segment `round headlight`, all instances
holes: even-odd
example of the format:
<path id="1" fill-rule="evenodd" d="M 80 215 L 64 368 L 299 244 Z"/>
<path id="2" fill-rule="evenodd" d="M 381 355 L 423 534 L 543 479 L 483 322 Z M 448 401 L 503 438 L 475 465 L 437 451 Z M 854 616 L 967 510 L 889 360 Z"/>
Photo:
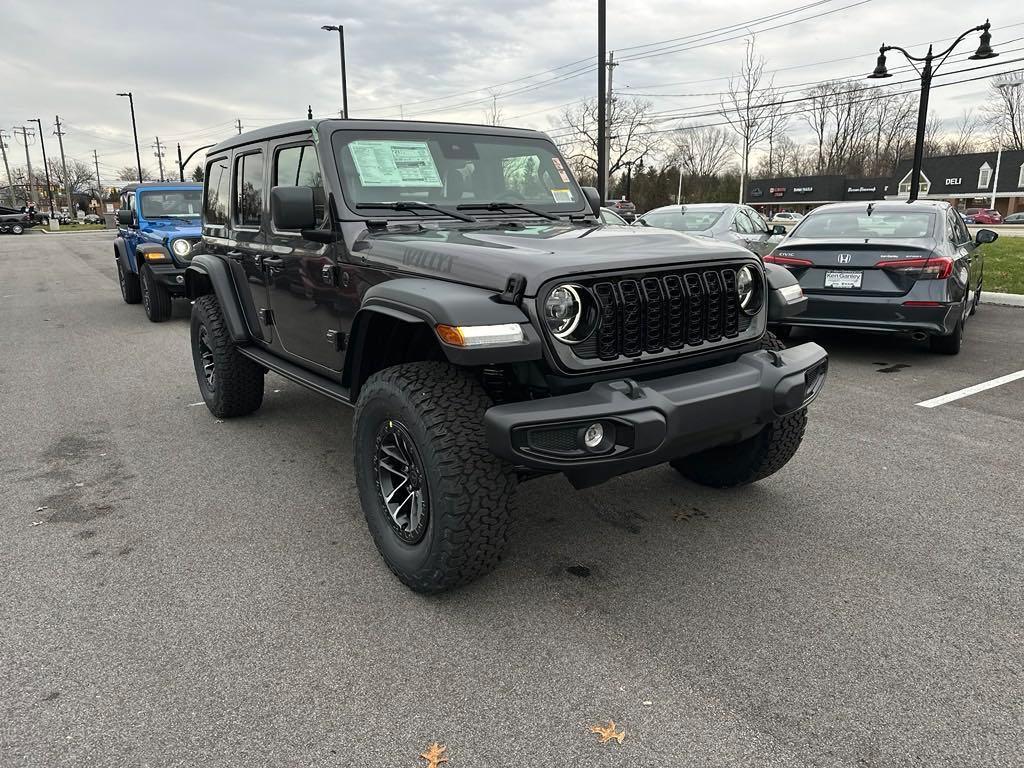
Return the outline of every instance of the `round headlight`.
<path id="1" fill-rule="evenodd" d="M 545 302 L 544 309 L 544 318 L 552 334 L 560 340 L 566 340 L 576 329 L 580 322 L 582 311 L 582 302 L 577 288 L 571 285 L 560 285 L 550 292 Z"/>
<path id="2" fill-rule="evenodd" d="M 188 240 L 182 239 L 177 239 L 172 242 L 172 250 L 175 255 L 181 257 L 187 256 L 192 251 L 192 246 Z"/>
<path id="3" fill-rule="evenodd" d="M 759 283 L 757 273 L 749 266 L 744 266 L 737 272 L 736 287 L 741 309 L 748 314 L 753 314 L 760 308 Z"/>

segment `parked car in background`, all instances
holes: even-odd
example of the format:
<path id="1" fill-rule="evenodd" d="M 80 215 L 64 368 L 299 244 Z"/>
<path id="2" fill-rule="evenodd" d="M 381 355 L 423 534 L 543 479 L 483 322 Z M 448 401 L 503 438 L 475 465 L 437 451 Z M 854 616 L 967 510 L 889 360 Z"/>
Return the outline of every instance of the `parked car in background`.
<path id="1" fill-rule="evenodd" d="M 114 253 L 122 299 L 129 304 L 142 303 L 148 319 L 155 323 L 170 318 L 172 310 L 172 297 L 184 295 L 184 269 L 191 261 L 196 245 L 201 240 L 202 185 L 187 183 L 146 183 L 128 185 L 121 191 L 120 208 L 117 213 L 118 234 L 114 241 Z"/>
<path id="2" fill-rule="evenodd" d="M 1020 212 L 1016 213 L 1010 214 L 1003 219 L 1003 224 L 1024 224 L 1024 212 Z"/>
<path id="3" fill-rule="evenodd" d="M 738 244 L 763 257 L 787 234 L 784 225 L 769 225 L 762 216 L 750 207 L 736 204 L 688 204 L 666 206 L 649 211 L 637 219 L 634 225 L 671 229 L 691 235 Z"/>
<path id="4" fill-rule="evenodd" d="M 794 325 L 911 333 L 916 340 L 928 340 L 933 351 L 948 354 L 959 353 L 968 316 L 975 312 L 982 291 L 983 259 L 976 246 L 996 241 L 997 233 L 982 228 L 973 239 L 955 209 L 945 202 L 921 201 L 914 202 L 842 203 L 823 206 L 810 213 L 764 261 L 789 268 L 808 297 L 808 307 L 802 315 L 784 320 L 776 333 L 784 337 Z"/>
<path id="5" fill-rule="evenodd" d="M 30 215 L 21 211 L 12 208 L 0 207 L 0 234 L 14 234 L 19 235 L 24 233 L 24 231 L 34 225 Z"/>
<path id="6" fill-rule="evenodd" d="M 796 212 L 776 212 L 769 222 L 775 224 L 794 225 L 804 218 L 804 215 Z"/>
<path id="7" fill-rule="evenodd" d="M 628 222 L 632 222 L 636 217 L 636 209 L 634 203 L 624 198 L 617 200 L 607 200 L 604 206 L 612 209 Z"/>
<path id="8" fill-rule="evenodd" d="M 969 208 L 964 212 L 967 216 L 972 218 L 974 224 L 985 224 L 994 225 L 1003 223 L 1002 217 L 998 210 L 992 209 Z"/>
<path id="9" fill-rule="evenodd" d="M 974 217 L 966 214 L 965 211 L 958 209 L 957 212 L 965 224 L 974 224 Z"/>
<path id="10" fill-rule="evenodd" d="M 104 224 L 104 218 L 98 214 L 94 214 L 90 213 L 85 215 L 83 219 L 84 223 L 89 224 Z"/>
<path id="11" fill-rule="evenodd" d="M 629 223 L 621 216 L 611 209 L 603 206 L 600 210 L 600 219 L 603 224 L 617 226 L 629 226 Z"/>

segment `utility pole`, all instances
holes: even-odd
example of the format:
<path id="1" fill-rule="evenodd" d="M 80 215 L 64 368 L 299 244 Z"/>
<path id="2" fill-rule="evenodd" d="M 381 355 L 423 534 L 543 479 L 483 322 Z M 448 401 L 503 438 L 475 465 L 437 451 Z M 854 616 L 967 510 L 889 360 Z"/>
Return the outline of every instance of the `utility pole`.
<path id="1" fill-rule="evenodd" d="M 64 177 L 66 195 L 69 215 L 75 216 L 70 179 L 67 171 L 66 160 L 63 146 L 62 137 L 66 134 L 62 130 L 60 118 L 56 114 L 55 119 L 56 128 L 54 133 L 58 138 L 61 156 L 62 170 Z"/>
<path id="2" fill-rule="evenodd" d="M 182 154 L 180 142 L 177 145 L 177 153 L 179 173 L 179 181 L 183 182 L 185 181 L 184 174 L 184 166 L 182 160 Z"/>
<path id="3" fill-rule="evenodd" d="M 33 204 L 38 201 L 32 169 L 28 140 L 29 136 L 34 136 L 34 131 L 32 131 L 25 126 L 17 126 L 13 128 L 14 134 L 21 133 L 23 142 L 25 147 L 26 160 L 28 172 L 29 184 L 29 194 L 28 203 Z"/>
<path id="4" fill-rule="evenodd" d="M 39 135 L 44 163 L 45 176 L 47 188 L 47 196 L 49 208 L 52 217 L 54 213 L 52 193 L 52 189 L 48 165 L 48 160 L 46 154 L 42 127 L 40 118 L 35 119 L 30 119 L 29 122 L 36 122 L 39 129 Z"/>
<path id="5" fill-rule="evenodd" d="M 606 200 L 607 158 L 606 150 L 607 108 L 606 100 L 607 96 L 606 71 L 605 63 L 606 59 L 606 0 L 598 0 L 598 112 L 597 119 L 598 123 L 597 148 L 597 180 L 598 190 L 602 206 Z"/>
<path id="6" fill-rule="evenodd" d="M 159 175 L 159 179 L 161 182 L 165 181 L 163 165 L 163 158 L 164 154 L 159 137 L 157 135 L 155 144 L 150 146 L 156 147 L 155 148 L 154 156 L 158 159 Z"/>
<path id="7" fill-rule="evenodd" d="M 607 94 L 606 104 L 607 120 L 605 134 L 605 145 L 604 150 L 605 164 L 605 178 L 604 185 L 606 192 L 606 196 L 610 198 L 611 186 L 610 188 L 611 143 L 612 117 L 614 109 L 613 80 L 613 75 L 614 67 L 619 66 L 614 61 L 614 51 L 610 51 L 608 59 Z"/>
<path id="8" fill-rule="evenodd" d="M 12 207 L 16 207 L 13 178 L 11 174 L 6 151 L 7 147 L 5 140 L 7 137 L 6 131 L 0 130 L 0 154 L 2 154 L 4 166 L 9 186 L 8 190 L 10 202 Z"/>
<path id="9" fill-rule="evenodd" d="M 143 178 L 137 130 L 134 108 L 133 94 L 129 91 L 115 94 L 118 96 L 125 97 L 129 99 L 131 115 L 133 130 L 133 134 L 137 163 L 138 179 L 139 183 L 143 183 Z"/>
<path id="10" fill-rule="evenodd" d="M 93 150 L 94 159 L 98 202 L 102 211 L 103 203 L 103 194 L 101 185 L 97 151 Z"/>
<path id="11" fill-rule="evenodd" d="M 243 127 L 240 119 L 236 119 L 236 123 L 237 131 L 239 135 L 243 132 Z"/>

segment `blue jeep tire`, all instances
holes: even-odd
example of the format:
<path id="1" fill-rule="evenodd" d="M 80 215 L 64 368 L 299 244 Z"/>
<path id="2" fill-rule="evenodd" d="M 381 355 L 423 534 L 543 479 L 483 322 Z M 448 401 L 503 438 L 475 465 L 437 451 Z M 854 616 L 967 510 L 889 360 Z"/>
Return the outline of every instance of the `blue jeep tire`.
<path id="1" fill-rule="evenodd" d="M 137 275 L 125 271 L 122 264 L 119 259 L 116 262 L 120 288 L 123 299 L 126 304 L 137 304 L 141 302 L 142 298 L 141 289 Z"/>
<path id="2" fill-rule="evenodd" d="M 157 281 L 151 269 L 144 265 L 140 272 L 140 279 L 143 305 L 148 319 L 152 322 L 162 322 L 170 318 L 172 311 L 172 300 L 168 289 Z"/>

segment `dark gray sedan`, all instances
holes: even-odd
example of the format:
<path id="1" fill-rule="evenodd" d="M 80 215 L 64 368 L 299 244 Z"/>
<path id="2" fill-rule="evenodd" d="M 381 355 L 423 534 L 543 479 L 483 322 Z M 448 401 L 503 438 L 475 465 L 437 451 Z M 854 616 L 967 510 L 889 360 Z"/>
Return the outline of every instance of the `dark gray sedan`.
<path id="1" fill-rule="evenodd" d="M 808 300 L 807 310 L 776 330 L 784 337 L 794 325 L 910 333 L 915 340 L 929 340 L 932 350 L 953 355 L 960 351 L 966 319 L 976 310 L 982 287 L 984 261 L 976 246 L 996 241 L 998 235 L 990 230 L 979 230 L 973 241 L 961 217 L 948 203 L 936 201 L 848 203 L 825 205 L 809 213 L 764 261 L 787 267 L 797 277 Z"/>
<path id="2" fill-rule="evenodd" d="M 780 225 L 771 226 L 753 208 L 736 204 L 689 204 L 666 206 L 651 210 L 636 220 L 633 226 L 648 226 L 675 230 L 688 234 L 738 244 L 761 256 L 770 252 L 786 233 L 785 227 Z"/>

